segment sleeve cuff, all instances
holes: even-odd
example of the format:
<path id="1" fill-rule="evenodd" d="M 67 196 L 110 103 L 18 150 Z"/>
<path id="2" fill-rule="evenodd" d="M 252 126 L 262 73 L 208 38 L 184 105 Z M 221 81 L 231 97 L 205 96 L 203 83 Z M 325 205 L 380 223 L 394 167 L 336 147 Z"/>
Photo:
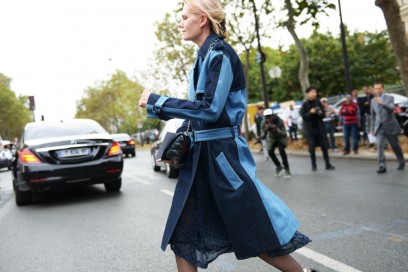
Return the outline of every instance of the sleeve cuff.
<path id="1" fill-rule="evenodd" d="M 162 107 L 164 103 L 169 97 L 167 96 L 162 96 L 155 94 L 151 93 L 153 94 L 150 94 L 148 99 L 146 108 L 147 112 L 147 117 L 150 118 L 157 118 L 162 112 Z"/>

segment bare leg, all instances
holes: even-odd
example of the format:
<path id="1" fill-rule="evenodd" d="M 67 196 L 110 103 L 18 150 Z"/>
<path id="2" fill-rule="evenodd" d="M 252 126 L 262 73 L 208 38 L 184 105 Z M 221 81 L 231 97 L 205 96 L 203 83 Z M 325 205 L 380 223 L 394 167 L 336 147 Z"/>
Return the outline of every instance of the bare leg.
<path id="1" fill-rule="evenodd" d="M 289 255 L 285 255 L 276 257 L 272 257 L 265 253 L 259 256 L 262 260 L 273 266 L 281 271 L 286 272 L 303 272 L 303 270 L 301 266 Z"/>
<path id="2" fill-rule="evenodd" d="M 197 272 L 197 267 L 189 263 L 184 259 L 182 257 L 176 256 L 176 261 L 178 272 Z"/>

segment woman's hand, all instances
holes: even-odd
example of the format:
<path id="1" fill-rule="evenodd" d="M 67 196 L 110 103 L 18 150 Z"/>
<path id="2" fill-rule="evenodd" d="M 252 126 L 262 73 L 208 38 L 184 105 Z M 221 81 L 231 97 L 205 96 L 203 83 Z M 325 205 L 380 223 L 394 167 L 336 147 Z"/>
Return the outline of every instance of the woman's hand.
<path id="1" fill-rule="evenodd" d="M 142 94 L 138 104 L 140 106 L 138 107 L 146 108 L 147 102 L 149 97 L 151 93 L 150 91 L 146 90 L 144 90 Z"/>

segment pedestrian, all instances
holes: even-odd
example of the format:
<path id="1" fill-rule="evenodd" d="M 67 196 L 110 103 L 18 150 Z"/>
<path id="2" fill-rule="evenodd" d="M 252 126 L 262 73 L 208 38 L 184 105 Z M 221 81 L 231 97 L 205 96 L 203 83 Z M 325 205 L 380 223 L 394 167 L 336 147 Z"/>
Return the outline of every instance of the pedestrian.
<path id="1" fill-rule="evenodd" d="M 263 115 L 264 109 L 264 107 L 260 106 L 257 107 L 257 112 L 255 116 L 255 120 L 257 133 L 257 141 L 255 144 L 259 142 L 260 142 L 262 146 L 260 151 L 263 152 L 264 158 L 264 162 L 269 161 L 268 149 L 267 147 L 265 135 L 262 136 L 262 132 L 261 125 L 264 119 L 264 113 Z"/>
<path id="2" fill-rule="evenodd" d="M 257 106 L 257 110 L 255 116 L 254 115 L 254 119 L 256 126 L 256 131 L 257 135 L 256 136 L 257 140 L 254 144 L 261 143 L 261 124 L 264 119 L 263 113 L 264 109 L 265 108 L 261 106 Z"/>
<path id="3" fill-rule="evenodd" d="M 298 121 L 300 117 L 298 111 L 299 110 L 295 110 L 292 104 L 289 106 L 289 110 L 287 114 L 288 120 L 289 133 L 291 141 L 297 141 L 297 139 Z"/>
<path id="4" fill-rule="evenodd" d="M 363 143 L 364 145 L 367 140 L 368 142 L 368 135 L 370 128 L 370 117 L 371 117 L 370 113 L 370 109 L 371 101 L 374 97 L 369 87 L 364 85 L 362 89 L 365 95 L 361 97 L 358 98 L 358 103 L 360 111 L 361 121 L 361 129 L 363 133 Z M 373 145 L 369 143 L 369 148 Z"/>
<path id="5" fill-rule="evenodd" d="M 359 137 L 358 128 L 358 112 L 359 114 L 358 106 L 353 100 L 352 95 L 347 95 L 344 103 L 343 103 L 339 112 L 339 115 L 343 117 L 343 126 L 344 146 L 343 155 L 347 155 L 350 154 L 350 137 L 352 138 L 353 148 L 354 154 L 358 154 Z"/>
<path id="6" fill-rule="evenodd" d="M 266 138 L 268 153 L 276 167 L 274 174 L 277 177 L 283 169 L 285 170 L 284 178 L 290 178 L 291 176 L 287 155 L 285 149 L 288 144 L 288 139 L 285 126 L 283 121 L 278 115 L 274 114 L 271 109 L 266 109 L 264 112 L 265 119 L 262 123 L 262 136 L 265 136 Z M 282 164 L 276 156 L 275 151 L 276 148 L 278 148 L 282 160 Z M 284 168 L 282 166 L 283 163 Z"/>
<path id="7" fill-rule="evenodd" d="M 396 156 L 399 162 L 398 170 L 403 170 L 405 167 L 405 161 L 403 152 L 399 143 L 398 135 L 401 131 L 401 128 L 394 114 L 394 97 L 384 94 L 384 86 L 382 82 L 378 82 L 373 84 L 373 89 L 375 97 L 371 100 L 371 120 L 370 133 L 376 136 L 378 157 L 378 167 L 377 173 L 381 174 L 386 172 L 386 165 L 384 151 L 385 145 L 387 140 Z"/>
<path id="8" fill-rule="evenodd" d="M 231 46 L 224 41 L 226 30 L 225 14 L 218 0 L 186 0 L 181 13 L 182 19 L 179 25 L 183 39 L 197 44 L 199 48 L 196 59 L 190 74 L 188 100 L 179 99 L 144 91 L 139 101 L 139 106 L 147 109 L 148 117 L 158 117 L 165 120 L 172 118 L 181 118 L 186 119 L 179 131 L 185 130 L 190 122 L 192 142 L 188 157 L 181 168 L 162 242 L 163 251 L 169 243 L 175 255 L 178 271 L 188 272 L 197 271 L 197 267 L 205 268 L 221 254 L 233 251 L 238 260 L 253 257 L 258 257 L 282 271 L 301 272 L 302 268 L 289 254 L 311 241 L 297 230 L 298 224 L 289 208 L 263 184 L 256 178 L 256 165 L 245 138 L 238 133 L 247 106 L 245 77 L 242 64 L 238 56 Z"/>
<path id="9" fill-rule="evenodd" d="M 359 99 L 358 92 L 359 92 L 358 89 L 353 89 L 351 92 L 352 102 L 356 103 L 358 111 L 357 114 L 357 129 L 356 133 L 357 133 L 358 140 L 360 143 L 361 135 L 360 137 L 361 125 L 361 113 L 360 108 L 358 104 L 358 97 Z"/>
<path id="10" fill-rule="evenodd" d="M 326 170 L 334 170 L 335 168 L 330 162 L 328 151 L 328 143 L 327 136 L 324 125 L 323 121 L 324 115 L 321 102 L 317 98 L 317 91 L 315 87 L 311 86 L 306 89 L 307 100 L 304 101 L 300 110 L 300 114 L 303 120 L 303 127 L 304 133 L 308 143 L 309 150 L 312 166 L 312 170 L 315 171 L 317 170 L 316 157 L 315 150 L 317 146 L 320 146 L 322 151 L 325 162 L 325 166 Z"/>
<path id="11" fill-rule="evenodd" d="M 323 121 L 324 123 L 326 134 L 329 134 L 330 146 L 333 152 L 337 152 L 338 151 L 335 140 L 334 131 L 335 131 L 334 124 L 334 119 L 336 114 L 334 108 L 330 105 L 328 104 L 328 100 L 326 97 L 322 97 L 320 101 L 321 101 L 323 109 L 324 115 Z"/>

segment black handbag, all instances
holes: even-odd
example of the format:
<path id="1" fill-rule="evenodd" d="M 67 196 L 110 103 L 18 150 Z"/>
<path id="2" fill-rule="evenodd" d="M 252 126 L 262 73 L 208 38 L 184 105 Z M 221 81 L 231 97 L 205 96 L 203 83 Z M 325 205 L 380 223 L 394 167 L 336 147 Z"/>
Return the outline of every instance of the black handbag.
<path id="1" fill-rule="evenodd" d="M 156 156 L 156 159 L 160 161 L 170 161 L 174 164 L 180 165 L 184 163 L 188 155 L 191 143 L 190 134 L 189 129 L 192 123 L 189 121 L 186 131 L 177 133 L 167 132 L 161 144 Z"/>
<path id="2" fill-rule="evenodd" d="M 188 130 L 185 132 L 180 132 L 176 134 L 174 138 L 164 150 L 164 156 L 162 156 L 162 160 L 169 160 L 173 162 L 171 163 L 178 164 L 183 164 L 187 157 L 188 157 L 191 141 Z"/>

